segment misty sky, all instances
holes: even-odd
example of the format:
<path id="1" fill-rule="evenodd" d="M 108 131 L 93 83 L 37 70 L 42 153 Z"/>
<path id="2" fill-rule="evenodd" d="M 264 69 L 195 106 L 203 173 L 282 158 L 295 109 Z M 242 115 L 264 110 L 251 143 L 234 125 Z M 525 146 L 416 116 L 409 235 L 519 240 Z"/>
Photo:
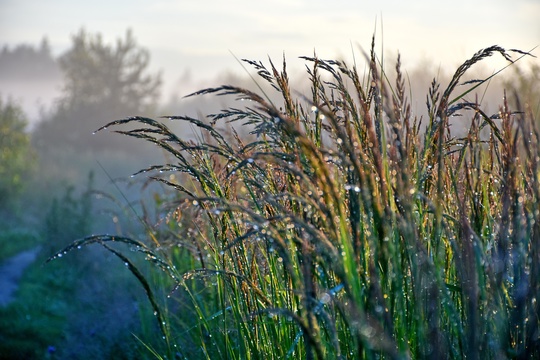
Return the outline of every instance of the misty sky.
<path id="1" fill-rule="evenodd" d="M 292 68 L 303 66 L 296 58 L 301 55 L 312 55 L 315 48 L 319 57 L 328 58 L 338 56 L 347 59 L 360 55 L 359 46 L 368 50 L 373 32 L 377 32 L 377 50 L 384 46 L 385 56 L 394 59 L 398 49 L 401 53 L 404 65 L 408 66 L 422 59 L 430 60 L 438 66 L 456 66 L 480 49 L 495 44 L 508 48 L 529 50 L 540 44 L 540 0 L 415 1 L 293 0 L 262 1 L 234 0 L 223 1 L 215 0 L 180 1 L 164 0 L 145 1 L 141 0 L 100 0 L 84 1 L 62 0 L 35 1 L 27 0 L 0 0 L 0 45 L 25 43 L 38 45 L 43 36 L 47 36 L 55 54 L 59 54 L 70 46 L 70 36 L 83 27 L 91 33 L 101 32 L 108 43 L 124 36 L 126 29 L 131 28 L 139 44 L 152 52 L 152 69 L 162 69 L 166 89 L 176 85 L 180 77 L 189 71 L 191 79 L 208 79 L 226 71 L 242 73 L 242 69 L 231 53 L 240 58 L 266 60 L 268 54 L 278 61 L 284 51 Z"/>

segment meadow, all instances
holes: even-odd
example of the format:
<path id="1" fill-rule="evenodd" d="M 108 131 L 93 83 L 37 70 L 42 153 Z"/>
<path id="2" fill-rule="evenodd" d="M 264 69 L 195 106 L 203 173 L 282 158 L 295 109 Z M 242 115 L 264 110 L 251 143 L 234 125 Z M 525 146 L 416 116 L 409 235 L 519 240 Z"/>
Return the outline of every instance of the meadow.
<path id="1" fill-rule="evenodd" d="M 145 292 L 152 315 L 145 321 L 145 335 L 139 339 L 145 356 L 166 359 L 529 359 L 540 357 L 539 319 L 540 183 L 540 136 L 533 106 L 519 100 L 521 94 L 499 91 L 503 100 L 496 115 L 483 110 L 480 90 L 493 78 L 467 79 L 471 67 L 491 56 L 502 56 L 511 64 L 528 53 L 492 46 L 479 51 L 457 69 L 445 87 L 433 80 L 426 96 L 427 116 L 416 116 L 410 109 L 407 79 L 398 60 L 390 74 L 372 47 L 360 68 L 335 60 L 304 57 L 310 90 L 301 94 L 290 88 L 285 59 L 280 67 L 249 60 L 243 62 L 256 71 L 257 92 L 230 85 L 204 89 L 189 96 L 233 96 L 235 105 L 201 118 L 177 115 L 158 120 L 144 117 L 132 117 L 112 122 L 100 128 L 155 144 L 166 154 L 164 163 L 147 167 L 135 175 L 162 185 L 164 190 L 156 193 L 150 210 L 135 218 L 146 227 L 145 240 L 123 235 L 93 235 L 79 239 L 57 253 L 49 261 L 86 245 L 99 244 L 124 263 Z M 185 139 L 170 130 L 166 121 L 186 122 L 198 134 L 196 139 Z"/>

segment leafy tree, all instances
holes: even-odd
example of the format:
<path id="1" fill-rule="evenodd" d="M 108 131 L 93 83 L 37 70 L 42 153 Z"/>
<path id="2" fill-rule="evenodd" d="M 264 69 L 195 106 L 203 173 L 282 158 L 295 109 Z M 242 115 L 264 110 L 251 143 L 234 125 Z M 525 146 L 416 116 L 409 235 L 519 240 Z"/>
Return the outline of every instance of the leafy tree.
<path id="1" fill-rule="evenodd" d="M 4 102 L 0 99 L 0 210 L 4 212 L 12 209 L 14 202 L 22 192 L 24 187 L 25 179 L 32 169 L 34 165 L 34 153 L 30 145 L 30 140 L 29 136 L 25 131 L 27 124 L 27 120 L 21 108 L 10 101 Z"/>
<path id="2" fill-rule="evenodd" d="M 100 34 L 90 34 L 82 30 L 73 36 L 71 48 L 58 59 L 64 78 L 63 94 L 54 107 L 34 129 L 32 140 L 40 156 L 40 176 L 31 190 L 37 194 L 36 198 L 41 198 L 42 209 L 48 207 L 57 197 L 56 206 L 51 209 L 53 214 L 58 210 L 61 215 L 72 212 L 65 203 L 69 203 L 69 197 L 61 197 L 65 190 L 73 186 L 73 193 L 84 191 L 85 177 L 92 170 L 95 175 L 95 180 L 101 190 L 104 183 L 110 184 L 110 179 L 99 166 L 96 160 L 108 171 L 111 177 L 122 176 L 150 163 L 159 151 L 150 146 L 142 146 L 132 139 L 123 139 L 112 133 L 102 132 L 97 135 L 91 135 L 95 130 L 112 120 L 133 115 L 150 115 L 157 105 L 161 81 L 160 73 L 153 74 L 148 69 L 150 58 L 149 52 L 138 45 L 130 31 L 126 32 L 125 36 L 110 44 L 104 41 Z M 61 227 L 69 233 L 67 224 L 61 223 Z M 53 229 L 54 222 L 49 221 L 48 227 Z M 99 204 L 91 211 L 99 212 Z"/>
<path id="3" fill-rule="evenodd" d="M 94 137 L 90 136 L 98 127 L 112 119 L 132 115 L 148 114 L 156 107 L 161 83 L 161 74 L 148 74 L 150 55 L 148 51 L 138 46 L 131 31 L 127 31 L 124 39 L 117 39 L 114 45 L 106 44 L 100 34 L 92 35 L 81 29 L 72 39 L 72 47 L 60 57 L 59 61 L 64 77 L 63 95 L 56 107 L 36 129 L 35 136 L 38 146 L 43 147 L 52 142 L 56 147 L 62 143 L 67 143 L 79 149 L 88 146 L 94 150 L 115 148 L 116 143 L 106 136 Z"/>
<path id="4" fill-rule="evenodd" d="M 115 46 L 104 44 L 101 34 L 91 35 L 82 30 L 73 37 L 73 47 L 59 59 L 60 65 L 65 75 L 65 90 L 64 105 L 72 109 L 89 104 L 98 104 L 107 108 L 140 113 L 148 111 L 155 105 L 158 99 L 161 82 L 160 75 L 146 74 L 150 59 L 149 51 L 138 47 L 131 31 L 127 30 L 125 39 L 118 39 Z"/>

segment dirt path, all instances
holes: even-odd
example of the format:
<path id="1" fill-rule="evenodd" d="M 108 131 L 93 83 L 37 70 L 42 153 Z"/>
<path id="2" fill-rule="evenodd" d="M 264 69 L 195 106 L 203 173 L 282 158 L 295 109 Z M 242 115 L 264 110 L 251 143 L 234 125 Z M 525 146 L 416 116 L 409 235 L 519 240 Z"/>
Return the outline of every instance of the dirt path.
<path id="1" fill-rule="evenodd" d="M 34 262 L 40 249 L 39 247 L 30 250 L 24 251 L 4 261 L 0 266 L 0 306 L 5 306 L 14 300 L 14 294 L 17 289 L 19 281 L 25 269 Z"/>

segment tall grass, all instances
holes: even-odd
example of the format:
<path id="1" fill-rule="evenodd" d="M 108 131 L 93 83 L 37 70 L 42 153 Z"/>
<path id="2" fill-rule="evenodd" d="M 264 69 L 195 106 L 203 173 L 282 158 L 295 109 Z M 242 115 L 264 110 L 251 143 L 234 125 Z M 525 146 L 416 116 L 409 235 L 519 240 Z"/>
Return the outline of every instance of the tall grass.
<path id="1" fill-rule="evenodd" d="M 304 57 L 311 88 L 309 96 L 297 95 L 290 89 L 285 60 L 280 71 L 274 64 L 247 61 L 283 100 L 230 85 L 206 89 L 190 95 L 236 96 L 239 105 L 208 116 L 208 121 L 185 116 L 168 116 L 175 121 L 183 121 L 200 130 L 199 141 L 183 140 L 160 121 L 138 116 L 116 121 L 102 127 L 156 144 L 170 155 L 171 162 L 141 170 L 175 191 L 164 203 L 163 227 L 148 227 L 149 242 L 106 235 L 81 239 L 66 249 L 99 242 L 123 260 L 145 288 L 159 324 L 169 358 L 248 359 L 418 359 L 468 359 L 535 358 L 540 356 L 538 305 L 540 232 L 539 133 L 529 109 L 509 109 L 505 99 L 496 117 L 486 114 L 477 101 L 466 100 L 483 80 L 469 81 L 465 91 L 460 85 L 470 67 L 495 53 L 512 62 L 509 51 L 495 45 L 481 50 L 459 67 L 444 91 L 434 79 L 426 99 L 428 117 L 422 120 L 412 115 L 399 58 L 392 83 L 371 46 L 365 75 L 341 61 Z M 126 255 L 108 245 L 112 241 L 122 242 L 142 252 L 171 278 L 171 298 L 165 306 L 150 282 Z M 460 124 L 467 129 L 464 136 L 456 137 L 451 130 Z M 122 130 L 127 123 L 138 127 Z M 220 122 L 230 125 L 221 130 Z M 233 125 L 242 124 L 238 133 Z"/>

